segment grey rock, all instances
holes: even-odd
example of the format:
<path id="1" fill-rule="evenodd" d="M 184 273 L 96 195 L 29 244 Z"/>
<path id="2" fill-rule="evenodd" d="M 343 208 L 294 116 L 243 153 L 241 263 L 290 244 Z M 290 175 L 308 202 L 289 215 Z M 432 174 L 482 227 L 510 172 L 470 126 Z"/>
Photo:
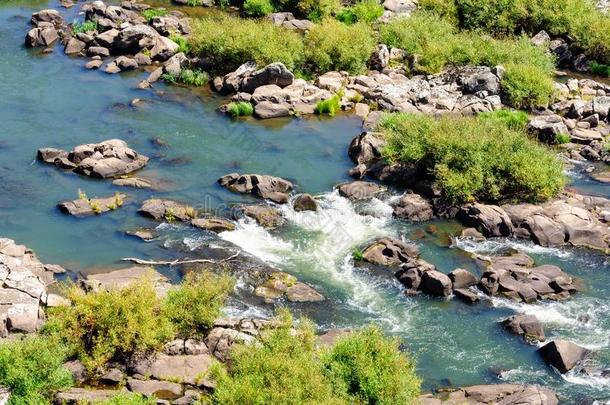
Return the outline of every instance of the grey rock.
<path id="1" fill-rule="evenodd" d="M 566 373 L 577 365 L 581 361 L 585 359 L 590 351 L 571 342 L 563 340 L 556 340 L 546 344 L 537 351 L 547 363 L 553 366 L 562 373 Z"/>

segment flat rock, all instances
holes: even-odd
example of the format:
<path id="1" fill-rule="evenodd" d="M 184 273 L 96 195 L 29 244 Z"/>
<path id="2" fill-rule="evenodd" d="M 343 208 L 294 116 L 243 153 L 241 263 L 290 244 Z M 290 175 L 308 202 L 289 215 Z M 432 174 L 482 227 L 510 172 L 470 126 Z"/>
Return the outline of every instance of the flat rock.
<path id="1" fill-rule="evenodd" d="M 140 374 L 145 375 L 149 375 L 154 379 L 188 384 L 198 386 L 206 377 L 209 369 L 212 364 L 212 358 L 209 354 L 189 355 L 168 355 L 160 353 L 156 355 L 153 361 L 135 370 Z"/>
<path id="2" fill-rule="evenodd" d="M 169 222 L 175 221 L 189 222 L 197 217 L 197 212 L 192 206 L 171 200 L 157 199 L 152 198 L 144 201 L 138 212 L 141 215 L 158 220 L 163 220 Z"/>
<path id="3" fill-rule="evenodd" d="M 92 274 L 87 276 L 86 279 L 87 284 L 95 290 L 106 289 L 104 290 L 115 289 L 119 289 L 124 288 L 135 282 L 137 282 L 145 278 L 149 279 L 154 283 L 158 285 L 167 283 L 168 279 L 150 267 L 135 266 L 133 267 L 111 271 L 106 273 Z"/>
<path id="4" fill-rule="evenodd" d="M 356 181 L 348 183 L 337 186 L 340 195 L 354 201 L 362 200 L 372 198 L 381 193 L 385 190 L 383 187 L 375 183 L 362 181 Z"/>
<path id="5" fill-rule="evenodd" d="M 58 208 L 63 212 L 70 215 L 79 217 L 97 215 L 107 212 L 116 210 L 122 207 L 127 196 L 123 194 L 117 194 L 114 196 L 103 198 L 83 198 L 75 200 L 62 202 L 58 204 Z"/>
<path id="6" fill-rule="evenodd" d="M 203 229 L 217 233 L 228 231 L 232 231 L 236 229 L 236 227 L 234 223 L 228 220 L 220 218 L 212 217 L 207 218 L 197 218 L 192 220 L 191 223 L 193 226 L 198 228 Z"/>
<path id="7" fill-rule="evenodd" d="M 124 390 L 102 389 L 98 390 L 94 389 L 76 388 L 69 389 L 71 390 L 59 392 L 55 395 L 54 404 L 59 405 L 74 405 L 92 403 L 108 400 L 113 397 L 126 392 Z"/>
<path id="8" fill-rule="evenodd" d="M 301 282 L 297 282 L 296 284 L 286 289 L 286 296 L 289 301 L 294 302 L 319 302 L 324 300 L 324 296 L 320 294 L 311 287 Z"/>
<path id="9" fill-rule="evenodd" d="M 181 384 L 167 381 L 147 380 L 138 380 L 130 377 L 127 381 L 127 386 L 130 391 L 140 393 L 147 397 L 154 396 L 159 399 L 165 399 L 170 400 L 180 398 L 183 394 L 183 388 Z"/>

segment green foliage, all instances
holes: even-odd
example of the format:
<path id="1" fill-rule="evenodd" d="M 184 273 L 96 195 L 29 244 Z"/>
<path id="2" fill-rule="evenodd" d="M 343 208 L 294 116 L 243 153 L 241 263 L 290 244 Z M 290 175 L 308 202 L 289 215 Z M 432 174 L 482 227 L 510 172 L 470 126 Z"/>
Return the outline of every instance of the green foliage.
<path id="1" fill-rule="evenodd" d="M 266 16 L 271 13 L 274 12 L 274 8 L 270 0 L 245 0 L 243 6 L 244 13 L 248 16 L 255 17 L 262 17 Z"/>
<path id="2" fill-rule="evenodd" d="M 218 276 L 206 271 L 204 272 L 191 272 L 187 274 L 179 288 L 169 291 L 162 305 L 162 313 L 175 325 L 177 332 L 183 336 L 188 337 L 206 332 L 213 325 L 213 321 L 220 315 L 220 311 L 224 304 L 228 293 L 233 289 L 234 280 L 227 275 Z"/>
<path id="3" fill-rule="evenodd" d="M 329 16 L 340 8 L 341 4 L 341 0 L 298 0 L 296 7 L 298 12 L 305 16 L 311 21 L 318 22 Z"/>
<path id="4" fill-rule="evenodd" d="M 358 248 L 355 248 L 353 251 L 353 259 L 356 261 L 363 261 L 363 259 L 364 259 L 362 250 Z"/>
<path id="5" fill-rule="evenodd" d="M 415 364 L 407 355 L 400 352 L 399 343 L 396 339 L 387 339 L 378 327 L 369 327 L 341 339 L 327 352 L 323 354 L 321 360 L 325 373 L 332 382 L 335 391 L 345 392 L 353 399 L 352 403 L 367 404 L 416 404 L 420 391 L 420 381 L 415 372 Z"/>
<path id="6" fill-rule="evenodd" d="M 230 103 L 228 107 L 228 111 L 229 115 L 235 118 L 243 116 L 249 116 L 253 114 L 254 108 L 250 102 L 241 101 L 239 102 L 234 102 Z"/>
<path id="7" fill-rule="evenodd" d="M 496 111 L 480 113 L 478 117 L 483 120 L 488 120 L 504 124 L 506 126 L 511 129 L 518 131 L 523 131 L 526 129 L 528 121 L 528 114 L 522 111 L 505 109 L 495 110 Z"/>
<path id="8" fill-rule="evenodd" d="M 282 326 L 261 336 L 261 345 L 256 347 L 237 346 L 232 353 L 232 365 L 230 373 L 218 366 L 213 369 L 213 377 L 218 383 L 213 395 L 214 403 L 231 405 L 232 404 L 345 404 L 346 400 L 335 395 L 331 384 L 322 373 L 319 361 L 315 356 L 315 339 L 313 327 L 309 321 L 302 321 L 296 333 L 290 333 L 291 318 L 285 314 Z"/>
<path id="9" fill-rule="evenodd" d="M 209 77 L 206 72 L 200 70 L 194 69 L 182 69 L 180 74 L 176 75 L 171 73 L 166 73 L 161 76 L 163 80 L 171 84 L 181 83 L 186 85 L 200 87 L 208 83 Z"/>
<path id="10" fill-rule="evenodd" d="M 564 133 L 560 133 L 555 136 L 555 142 L 558 144 L 562 144 L 569 143 L 571 140 L 571 138 L 569 134 Z"/>
<path id="11" fill-rule="evenodd" d="M 188 41 L 185 37 L 176 34 L 172 34 L 169 38 L 179 46 L 177 52 L 178 53 L 182 52 L 186 55 L 188 55 L 191 51 Z"/>
<path id="12" fill-rule="evenodd" d="M 343 23 L 350 25 L 359 22 L 372 23 L 383 15 L 384 9 L 382 5 L 376 0 L 358 0 L 353 6 L 344 8 L 336 13 L 336 18 Z"/>
<path id="13" fill-rule="evenodd" d="M 508 199 L 532 201 L 543 201 L 553 197 L 561 191 L 564 185 L 562 165 L 552 152 L 528 137 L 523 131 L 511 129 L 500 120 L 474 117 L 444 117 L 437 119 L 431 117 L 406 114 L 385 114 L 378 128 L 383 132 L 387 142 L 383 155 L 391 162 L 398 161 L 413 164 L 423 173 L 427 174 L 438 184 L 447 200 L 457 203 L 476 200 L 493 202 Z"/>
<path id="14" fill-rule="evenodd" d="M 97 31 L 98 27 L 98 25 L 97 21 L 93 21 L 87 20 L 89 21 L 80 22 L 74 21 L 72 24 L 72 31 L 73 35 L 75 35 L 79 33 L 86 33 L 92 31 Z"/>
<path id="15" fill-rule="evenodd" d="M 315 71 L 324 72 L 332 70 L 345 70 L 354 74 L 362 72 L 365 68 L 366 64 L 376 45 L 375 37 L 371 27 L 363 23 L 358 23 L 348 26 L 333 19 L 326 19 L 321 23 L 314 26 L 307 34 L 305 39 L 306 45 L 306 58 Z"/>
<path id="16" fill-rule="evenodd" d="M 428 12 L 433 13 L 455 25 L 459 24 L 458 23 L 458 12 L 457 7 L 454 1 L 450 0 L 419 0 L 418 4 L 420 9 Z"/>
<path id="17" fill-rule="evenodd" d="M 101 401 L 95 403 L 95 405 L 154 405 L 158 402 L 155 397 L 146 397 L 139 393 L 128 392 L 124 392 L 112 397 L 109 399 Z"/>
<path id="18" fill-rule="evenodd" d="M 590 71 L 596 75 L 610 77 L 610 66 L 608 65 L 601 64 L 595 61 L 592 61 L 590 65 Z"/>
<path id="19" fill-rule="evenodd" d="M 143 10 L 141 13 L 142 17 L 144 17 L 149 23 L 153 18 L 158 17 L 166 16 L 168 13 L 167 9 L 161 8 L 148 8 L 150 9 Z"/>
<path id="20" fill-rule="evenodd" d="M 62 366 L 67 357 L 67 349 L 52 337 L 45 337 L 31 336 L 21 340 L 7 341 L 0 344 L 0 385 L 9 388 L 12 396 L 7 404 L 15 405 L 45 404 L 50 402 L 55 391 L 68 388 L 72 385 L 72 374 Z"/>
<path id="21" fill-rule="evenodd" d="M 444 2 L 440 0 L 423 0 L 422 8 L 427 9 L 442 15 L 455 15 L 452 21 L 467 30 L 475 30 L 496 35 L 508 35 L 525 33 L 532 35 L 544 29 L 553 36 L 568 36 L 572 38 L 577 46 L 583 49 L 590 58 L 599 60 L 604 63 L 610 63 L 610 16 L 600 13 L 596 8 L 595 2 L 591 0 L 448 0 Z"/>
<path id="22" fill-rule="evenodd" d="M 204 3 L 203 2 L 202 0 L 187 0 L 187 5 L 191 6 L 192 7 L 200 6 Z"/>
<path id="23" fill-rule="evenodd" d="M 317 114 L 328 114 L 329 116 L 333 116 L 341 109 L 340 102 L 340 96 L 336 94 L 331 97 L 325 100 L 318 102 L 315 107 L 314 112 Z"/>
<path id="24" fill-rule="evenodd" d="M 58 332 L 62 339 L 75 349 L 76 354 L 90 372 L 96 372 L 112 359 L 124 359 L 136 352 L 159 348 L 163 343 L 173 337 L 173 328 L 170 322 L 159 313 L 160 304 L 153 285 L 150 281 L 146 280 L 118 289 L 104 290 L 97 292 L 86 293 L 76 286 L 66 288 L 66 296 L 74 305 L 49 309 L 48 328 Z"/>
<path id="25" fill-rule="evenodd" d="M 247 61 L 253 61 L 262 66 L 275 62 L 283 62 L 288 69 L 294 69 L 302 62 L 304 50 L 302 38 L 298 33 L 281 27 L 275 26 L 272 22 L 264 20 L 246 20 L 226 15 L 218 18 L 204 18 L 192 23 L 192 34 L 189 39 L 189 43 L 195 55 L 201 55 L 212 60 L 213 64 L 226 71 L 236 68 Z"/>
<path id="26" fill-rule="evenodd" d="M 491 66 L 502 65 L 506 68 L 506 77 L 503 81 L 503 91 L 514 107 L 520 108 L 544 105 L 550 100 L 554 91 L 552 76 L 554 69 L 554 60 L 547 52 L 532 45 L 527 38 L 498 40 L 469 32 L 460 32 L 449 22 L 433 14 L 421 11 L 407 19 L 397 18 L 382 26 L 380 30 L 381 41 L 391 46 L 401 48 L 412 54 L 417 55 L 417 63 L 413 68 L 416 72 L 429 73 L 437 73 L 450 66 L 475 65 Z"/>

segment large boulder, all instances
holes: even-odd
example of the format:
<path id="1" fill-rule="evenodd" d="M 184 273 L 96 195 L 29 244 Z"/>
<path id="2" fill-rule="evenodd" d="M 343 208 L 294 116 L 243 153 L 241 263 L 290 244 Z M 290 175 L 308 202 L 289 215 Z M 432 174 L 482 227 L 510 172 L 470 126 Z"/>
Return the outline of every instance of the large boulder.
<path id="1" fill-rule="evenodd" d="M 393 206 L 393 216 L 397 218 L 404 219 L 416 222 L 430 220 L 433 216 L 433 209 L 432 205 L 429 201 L 418 194 L 410 193 L 405 193 Z"/>
<path id="2" fill-rule="evenodd" d="M 356 181 L 348 183 L 340 184 L 337 188 L 340 195 L 349 199 L 349 200 L 356 201 L 368 199 L 372 198 L 381 193 L 385 190 L 383 187 L 375 183 L 362 181 Z"/>
<path id="3" fill-rule="evenodd" d="M 419 252 L 416 246 L 408 244 L 399 239 L 393 238 L 385 238 L 376 241 L 365 248 L 362 254 L 363 260 L 376 265 L 387 266 L 397 266 L 402 263 L 406 263 L 418 256 Z"/>
<path id="4" fill-rule="evenodd" d="M 79 217 L 97 215 L 118 209 L 123 205 L 126 195 L 122 194 L 117 194 L 114 196 L 103 198 L 82 198 L 75 200 L 62 202 L 58 204 L 58 208 L 63 212 L 70 215 Z"/>
<path id="5" fill-rule="evenodd" d="M 239 219 L 245 216 L 254 219 L 259 225 L 269 229 L 276 228 L 284 223 L 284 219 L 279 210 L 274 207 L 266 205 L 254 204 L 256 205 L 246 205 L 240 206 L 238 210 L 235 211 L 235 219 Z"/>
<path id="6" fill-rule="evenodd" d="M 363 133 L 354 138 L 350 143 L 348 153 L 353 162 L 357 164 L 366 164 L 374 162 L 381 159 L 383 147 L 385 146 L 385 141 L 371 132 L 363 132 Z"/>
<path id="7" fill-rule="evenodd" d="M 466 68 L 460 72 L 460 76 L 459 80 L 462 84 L 464 93 L 470 94 L 474 94 L 480 91 L 484 91 L 491 95 L 496 95 L 500 94 L 500 79 L 497 75 L 493 73 L 489 67 L 476 67 L 472 68 Z"/>
<path id="8" fill-rule="evenodd" d="M 250 174 L 240 175 L 236 173 L 231 173 L 218 179 L 218 183 L 222 186 L 234 192 L 245 193 L 249 193 L 262 198 L 268 199 L 277 203 L 287 203 L 289 193 L 293 188 L 292 183 L 284 179 L 278 177 L 266 175 Z"/>
<path id="9" fill-rule="evenodd" d="M 455 289 L 463 289 L 477 284 L 477 278 L 470 272 L 464 269 L 458 268 L 449 273 L 448 276 L 452 283 L 452 287 Z"/>
<path id="10" fill-rule="evenodd" d="M 126 142 L 116 139 L 112 139 L 95 144 L 89 144 L 79 145 L 66 155 L 64 151 L 56 150 L 50 153 L 48 147 L 38 151 L 38 158 L 46 163 L 52 163 L 59 167 L 67 169 L 73 169 L 76 173 L 87 176 L 101 178 L 109 178 L 122 176 L 131 173 L 144 167 L 148 162 L 148 157 L 139 154 L 128 146 Z"/>
<path id="11" fill-rule="evenodd" d="M 57 31 L 54 27 L 50 26 L 43 27 L 39 27 L 31 29 L 26 35 L 25 40 L 25 47 L 48 47 L 54 43 L 55 41 L 59 39 L 59 35 Z"/>
<path id="12" fill-rule="evenodd" d="M 61 25 L 63 23 L 63 19 L 58 11 L 53 9 L 46 9 L 33 13 L 31 17 L 31 21 L 34 25 L 38 26 L 42 23 L 50 23 L 57 26 Z"/>
<path id="13" fill-rule="evenodd" d="M 155 355 L 153 359 L 147 359 L 135 365 L 134 371 L 142 375 L 146 375 L 158 380 L 170 381 L 184 384 L 197 385 L 203 384 L 205 378 L 212 363 L 212 358 L 209 354 L 187 355 L 168 355 L 161 353 Z"/>
<path id="14" fill-rule="evenodd" d="M 134 54 L 138 53 L 141 49 L 150 49 L 156 44 L 156 40 L 159 36 L 155 29 L 145 24 L 139 24 L 135 25 L 131 25 L 121 30 L 116 38 L 114 42 L 114 46 L 118 53 L 125 54 L 129 53 Z"/>
<path id="15" fill-rule="evenodd" d="M 419 287 L 421 291 L 427 294 L 434 296 L 442 297 L 446 297 L 450 295 L 452 291 L 452 283 L 449 277 L 443 273 L 439 271 L 435 270 L 431 270 L 423 273 L 421 279 L 421 283 Z"/>
<path id="16" fill-rule="evenodd" d="M 220 218 L 214 217 L 207 217 L 205 218 L 196 218 L 191 221 L 191 225 L 197 228 L 204 229 L 213 232 L 218 233 L 228 231 L 233 231 L 236 227 L 234 223 L 228 220 Z"/>
<path id="17" fill-rule="evenodd" d="M 533 117 L 528 123 L 528 130 L 537 136 L 539 140 L 552 143 L 555 142 L 556 136 L 560 134 L 569 134 L 569 131 L 566 125 L 565 125 L 561 116 L 554 114 L 548 114 Z"/>
<path id="18" fill-rule="evenodd" d="M 305 193 L 297 196 L 293 202 L 293 206 L 294 210 L 298 212 L 303 211 L 317 211 L 318 205 L 314 197 L 309 194 Z"/>
<path id="19" fill-rule="evenodd" d="M 545 362 L 554 367 L 562 373 L 566 373 L 576 366 L 581 361 L 585 359 L 589 353 L 589 350 L 565 340 L 556 340 L 546 344 L 537 351 L 541 355 Z"/>
<path id="20" fill-rule="evenodd" d="M 295 79 L 293 73 L 288 70 L 284 64 L 277 62 L 266 66 L 263 68 L 254 72 L 250 75 L 244 78 L 241 84 L 241 92 L 253 93 L 256 88 L 266 85 L 276 85 L 282 88 L 291 85 Z"/>
<path id="21" fill-rule="evenodd" d="M 501 322 L 504 327 L 513 334 L 521 336 L 527 341 L 537 342 L 538 341 L 543 341 L 546 339 L 542 323 L 533 315 L 514 315 Z"/>
<path id="22" fill-rule="evenodd" d="M 138 212 L 142 215 L 157 220 L 163 220 L 169 222 L 175 221 L 189 222 L 197 217 L 197 211 L 192 206 L 171 200 L 156 199 L 152 198 L 144 201 Z"/>
<path id="23" fill-rule="evenodd" d="M 456 217 L 466 226 L 475 228 L 481 232 L 485 237 L 496 236 L 510 236 L 513 231 L 512 221 L 506 212 L 500 207 L 493 205 L 486 205 L 478 203 L 473 203 L 461 207 Z"/>

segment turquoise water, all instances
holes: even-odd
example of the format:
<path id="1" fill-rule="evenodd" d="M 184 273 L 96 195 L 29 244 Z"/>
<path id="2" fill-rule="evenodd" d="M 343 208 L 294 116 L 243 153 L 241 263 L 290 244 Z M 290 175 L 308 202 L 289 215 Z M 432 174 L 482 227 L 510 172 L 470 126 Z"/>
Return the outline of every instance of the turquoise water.
<path id="1" fill-rule="evenodd" d="M 347 180 L 346 171 L 352 166 L 345 151 L 350 140 L 359 133 L 361 122 L 353 116 L 338 116 L 332 119 L 289 119 L 264 122 L 249 119 L 234 121 L 215 111 L 224 100 L 206 91 L 160 85 L 150 92 L 134 89 L 145 73 L 110 76 L 102 72 L 85 71 L 83 59 L 66 57 L 59 47 L 51 55 L 22 47 L 32 11 L 59 5 L 54 1 L 26 1 L 0 2 L 0 204 L 0 236 L 9 237 L 34 249 L 44 262 L 60 264 L 72 270 L 87 273 L 124 266 L 119 258 L 130 256 L 158 259 L 182 256 L 200 247 L 236 244 L 268 264 L 291 273 L 312 284 L 329 299 L 325 304 L 295 305 L 291 309 L 312 317 L 320 327 L 355 327 L 376 321 L 389 333 L 396 334 L 416 357 L 426 388 L 504 381 L 547 384 L 558 392 L 566 404 L 583 399 L 610 400 L 610 381 L 600 377 L 560 376 L 539 361 L 534 348 L 505 333 L 496 322 L 516 312 L 534 313 L 543 320 L 549 338 L 567 338 L 595 350 L 591 365 L 600 369 L 610 368 L 610 267 L 605 256 L 577 249 L 545 249 L 526 243 L 500 240 L 471 245 L 459 242 L 450 246 L 447 234 L 456 224 L 436 221 L 437 233 L 426 232 L 427 224 L 415 226 L 391 220 L 390 196 L 356 207 L 330 190 L 335 184 Z M 467 251 L 491 253 L 515 247 L 530 253 L 538 263 L 553 263 L 582 280 L 588 289 L 568 302 L 520 306 L 499 299 L 474 306 L 423 297 L 407 298 L 392 277 L 352 266 L 351 251 L 376 237 L 389 235 L 413 237 L 425 258 L 445 272 L 462 266 L 476 271 Z M 272 174 L 292 180 L 299 190 L 321 196 L 319 213 L 298 213 L 282 206 L 288 224 L 270 233 L 248 221 L 240 222 L 237 230 L 216 236 L 181 226 L 160 225 L 158 238 L 148 244 L 124 234 L 124 230 L 158 225 L 136 215 L 139 202 L 152 196 L 181 200 L 207 211 L 225 212 L 235 203 L 255 200 L 228 192 L 215 184 L 217 177 L 233 171 Z M 156 181 L 162 189 L 153 191 L 118 188 L 105 181 L 88 179 L 35 162 L 36 149 L 47 146 L 70 149 L 75 145 L 119 137 L 152 160 L 138 175 Z M 90 197 L 125 192 L 131 202 L 119 210 L 103 216 L 79 219 L 63 215 L 55 208 L 56 202 L 77 198 L 79 188 Z M 574 186 L 587 192 L 610 196 L 609 188 L 588 180 L 575 169 Z M 235 300 L 227 312 L 272 315 L 273 306 L 254 306 Z M 134 98 L 143 100 L 135 108 L 130 105 Z M 161 268 L 167 275 L 178 278 L 170 269 Z"/>

